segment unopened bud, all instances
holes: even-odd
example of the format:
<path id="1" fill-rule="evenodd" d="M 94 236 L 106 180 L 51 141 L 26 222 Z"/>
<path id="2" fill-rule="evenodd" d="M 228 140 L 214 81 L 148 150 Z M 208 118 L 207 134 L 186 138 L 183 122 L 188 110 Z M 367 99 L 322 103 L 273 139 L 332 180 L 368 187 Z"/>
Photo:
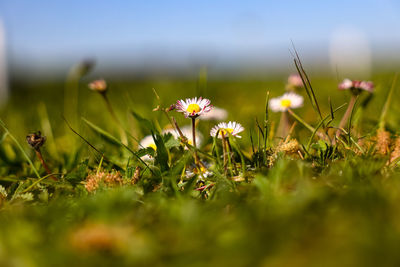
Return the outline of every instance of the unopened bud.
<path id="1" fill-rule="evenodd" d="M 166 112 L 168 112 L 174 110 L 176 108 L 175 104 L 172 104 L 170 107 L 166 108 Z"/>
<path id="2" fill-rule="evenodd" d="M 104 79 L 101 79 L 93 81 L 87 85 L 92 90 L 96 91 L 100 93 L 105 93 L 107 90 L 107 84 L 105 80 Z"/>
<path id="3" fill-rule="evenodd" d="M 39 130 L 38 132 L 30 134 L 27 135 L 26 138 L 27 141 L 30 146 L 36 150 L 40 149 L 41 145 L 42 147 L 46 140 L 46 137 L 41 135 L 41 133 Z"/>
<path id="4" fill-rule="evenodd" d="M 72 67 L 71 72 L 74 76 L 81 77 L 87 74 L 92 70 L 95 65 L 95 61 L 92 59 L 85 59 L 83 60 Z"/>

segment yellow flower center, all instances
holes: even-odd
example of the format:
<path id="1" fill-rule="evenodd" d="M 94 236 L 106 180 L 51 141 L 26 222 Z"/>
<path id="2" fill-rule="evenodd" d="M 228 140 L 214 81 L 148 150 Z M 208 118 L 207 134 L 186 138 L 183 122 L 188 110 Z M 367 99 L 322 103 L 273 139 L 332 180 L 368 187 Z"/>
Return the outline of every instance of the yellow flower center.
<path id="1" fill-rule="evenodd" d="M 193 145 L 191 140 L 187 139 L 187 144 L 192 145 Z M 185 143 L 181 141 L 180 143 L 183 147 L 185 144 Z"/>
<path id="2" fill-rule="evenodd" d="M 196 113 L 200 112 L 201 109 L 199 105 L 194 103 L 190 104 L 189 105 L 187 108 L 187 112 L 193 114 L 191 113 Z"/>
<path id="3" fill-rule="evenodd" d="M 198 174 L 200 173 L 203 174 L 207 171 L 206 170 L 203 166 L 200 167 L 200 171 L 199 173 L 199 168 L 197 167 L 193 169 L 193 173 Z"/>
<path id="4" fill-rule="evenodd" d="M 222 135 L 227 136 L 228 136 L 230 133 L 231 135 L 234 129 L 230 128 L 226 128 L 224 129 L 220 129 L 220 133 L 222 137 Z"/>
<path id="5" fill-rule="evenodd" d="M 281 102 L 281 106 L 288 108 L 291 106 L 291 100 L 287 99 L 282 99 Z"/>
<path id="6" fill-rule="evenodd" d="M 193 145 L 193 143 L 191 139 L 190 141 L 187 137 L 186 140 L 187 144 L 192 145 Z M 183 139 L 179 137 L 180 142 L 181 141 L 181 145 L 184 146 L 185 146 L 185 144 L 182 140 Z"/>
<path id="7" fill-rule="evenodd" d="M 147 146 L 155 150 L 156 152 L 157 148 L 155 144 L 151 144 Z"/>

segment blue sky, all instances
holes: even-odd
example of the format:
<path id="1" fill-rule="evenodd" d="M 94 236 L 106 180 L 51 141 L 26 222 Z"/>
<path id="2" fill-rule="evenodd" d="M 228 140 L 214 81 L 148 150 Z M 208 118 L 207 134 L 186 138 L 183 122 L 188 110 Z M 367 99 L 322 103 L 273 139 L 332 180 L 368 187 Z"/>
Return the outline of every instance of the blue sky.
<path id="1" fill-rule="evenodd" d="M 11 60 L 20 63 L 45 65 L 57 62 L 72 62 L 84 57 L 94 57 L 103 62 L 134 61 L 138 64 L 147 61 L 156 61 L 161 57 L 165 61 L 184 60 L 189 57 L 217 57 L 226 62 L 247 57 L 256 61 L 261 53 L 287 59 L 292 39 L 298 48 L 311 55 L 316 51 L 324 51 L 328 49 L 332 36 L 338 29 L 351 28 L 362 34 L 374 53 L 382 53 L 400 44 L 400 1 L 384 0 L 345 1 L 341 0 L 316 1 L 312 0 L 294 1 L 258 1 L 254 0 L 242 1 L 215 1 L 210 0 L 194 1 L 171 0 L 167 1 L 148 0 L 144 1 L 126 1 L 78 0 L 60 1 L 2 0 L 0 4 L 0 17 L 3 21 L 7 34 L 7 49 Z"/>

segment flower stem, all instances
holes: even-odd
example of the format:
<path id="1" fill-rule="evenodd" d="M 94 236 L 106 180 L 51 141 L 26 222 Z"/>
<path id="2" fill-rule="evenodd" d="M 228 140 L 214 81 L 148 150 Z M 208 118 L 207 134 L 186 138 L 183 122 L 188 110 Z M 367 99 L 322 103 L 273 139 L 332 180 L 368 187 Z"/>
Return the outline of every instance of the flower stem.
<path id="1" fill-rule="evenodd" d="M 196 136 L 196 124 L 195 119 L 196 118 L 192 117 L 192 137 L 193 141 L 194 153 L 195 164 L 199 166 L 199 161 L 197 153 Z"/>
<path id="2" fill-rule="evenodd" d="M 277 136 L 285 139 L 289 132 L 290 126 L 289 118 L 287 112 L 282 112 L 278 127 L 277 134 Z"/>
<path id="3" fill-rule="evenodd" d="M 229 136 L 226 140 L 228 145 L 229 158 L 229 162 L 231 166 L 232 169 L 232 165 L 235 173 L 238 174 L 237 168 L 236 166 L 236 162 L 234 161 L 233 154 L 234 154 L 233 151 L 232 147 L 230 143 L 230 139 Z"/>
<path id="4" fill-rule="evenodd" d="M 50 178 L 56 181 L 59 180 L 54 176 L 53 176 L 51 171 L 50 170 L 48 166 L 44 160 L 41 152 L 39 148 L 37 149 L 35 149 L 36 154 L 40 161 L 43 167 L 46 171 Z"/>
<path id="5" fill-rule="evenodd" d="M 122 143 L 126 145 L 128 144 L 128 141 L 127 136 L 121 122 L 116 115 L 113 109 L 110 101 L 106 94 L 106 92 L 101 93 L 101 94 L 106 104 L 106 106 L 114 121 L 118 126 L 120 131 L 120 135 L 122 140 Z"/>
<path id="6" fill-rule="evenodd" d="M 346 124 L 351 114 L 357 99 L 357 95 L 355 95 L 353 94 L 351 98 L 348 106 L 339 124 L 338 129 L 336 132 L 336 138 L 339 138 L 342 132 L 342 130 Z"/>
<path id="7" fill-rule="evenodd" d="M 312 132 L 316 131 L 315 130 L 312 126 L 307 123 L 300 117 L 296 114 L 290 109 L 287 109 L 288 113 L 292 116 L 304 126 Z"/>
<path id="8" fill-rule="evenodd" d="M 292 116 L 301 124 L 313 133 L 314 136 L 315 134 L 322 139 L 328 140 L 330 138 L 327 136 L 328 135 L 317 131 L 318 129 L 318 128 L 316 129 L 310 125 L 306 122 L 299 116 L 290 109 L 288 109 L 288 113 Z M 320 121 L 321 125 L 323 124 L 323 121 Z"/>
<path id="9" fill-rule="evenodd" d="M 222 131 L 221 133 L 222 137 L 223 149 L 223 153 L 224 169 L 224 173 L 226 177 L 227 174 L 227 170 L 228 172 L 227 167 L 228 163 L 227 152 L 227 148 L 225 135 Z"/>

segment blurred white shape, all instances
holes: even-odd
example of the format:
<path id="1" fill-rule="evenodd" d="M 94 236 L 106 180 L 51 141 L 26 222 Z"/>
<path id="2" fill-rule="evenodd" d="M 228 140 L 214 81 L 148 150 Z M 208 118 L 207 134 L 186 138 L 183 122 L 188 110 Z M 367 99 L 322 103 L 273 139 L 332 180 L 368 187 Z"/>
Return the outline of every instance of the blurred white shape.
<path id="1" fill-rule="evenodd" d="M 224 120 L 228 117 L 228 113 L 225 109 L 219 108 L 214 106 L 209 112 L 204 114 L 204 115 L 199 117 L 199 119 L 204 120 Z"/>
<path id="2" fill-rule="evenodd" d="M 368 40 L 363 32 L 358 29 L 351 27 L 340 27 L 333 32 L 330 41 L 330 60 L 331 66 L 334 72 L 337 71 L 340 76 L 350 77 L 352 79 L 357 79 L 361 80 L 369 77 L 371 70 L 371 52 Z"/>
<path id="3" fill-rule="evenodd" d="M 0 21 L 0 106 L 4 105 L 7 100 L 8 96 L 8 84 L 7 69 L 6 48 L 6 43 L 5 30 L 1 18 Z"/>

